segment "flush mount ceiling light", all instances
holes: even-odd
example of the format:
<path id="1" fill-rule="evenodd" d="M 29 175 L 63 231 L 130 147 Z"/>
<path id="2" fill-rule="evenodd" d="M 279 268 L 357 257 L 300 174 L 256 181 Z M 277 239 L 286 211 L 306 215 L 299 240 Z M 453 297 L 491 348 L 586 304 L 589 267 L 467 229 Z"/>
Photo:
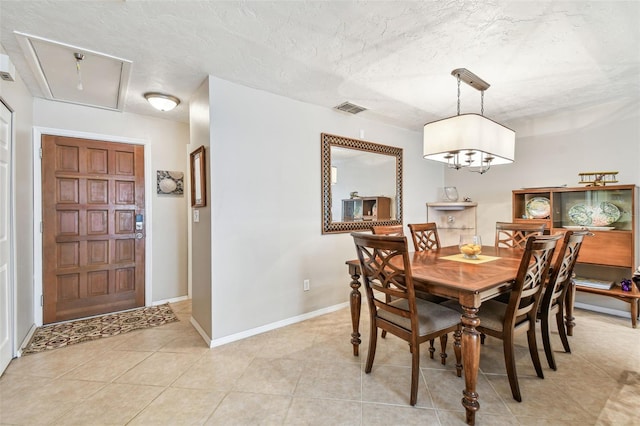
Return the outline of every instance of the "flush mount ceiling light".
<path id="1" fill-rule="evenodd" d="M 169 111 L 175 108 L 181 101 L 176 97 L 171 95 L 155 92 L 149 92 L 144 94 L 144 96 L 151 105 L 155 108 L 161 111 Z"/>
<path id="2" fill-rule="evenodd" d="M 483 174 L 487 172 L 492 165 L 507 164 L 513 162 L 515 146 L 515 131 L 485 117 L 483 104 L 484 92 L 490 85 L 471 72 L 463 68 L 453 70 L 451 74 L 457 78 L 458 90 L 457 115 L 444 119 L 429 123 L 424 126 L 423 141 L 423 158 L 446 163 L 448 167 L 458 170 L 465 167 L 469 170 Z M 481 114 L 460 114 L 460 81 L 463 81 L 481 92 Z"/>

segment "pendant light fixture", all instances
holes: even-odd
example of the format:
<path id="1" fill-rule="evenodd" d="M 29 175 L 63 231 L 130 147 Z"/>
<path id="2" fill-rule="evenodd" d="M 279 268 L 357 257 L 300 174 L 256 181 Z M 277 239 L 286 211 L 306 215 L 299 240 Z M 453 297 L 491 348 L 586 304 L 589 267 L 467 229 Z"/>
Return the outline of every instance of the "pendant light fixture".
<path id="1" fill-rule="evenodd" d="M 180 103 L 180 99 L 174 96 L 157 92 L 149 92 L 144 94 L 144 96 L 151 105 L 155 108 L 161 111 L 169 111 L 173 109 Z"/>
<path id="2" fill-rule="evenodd" d="M 489 88 L 489 84 L 465 68 L 460 68 L 452 71 L 452 75 L 456 77 L 458 86 L 457 115 L 452 117 L 428 123 L 424 126 L 423 141 L 423 158 L 446 163 L 451 168 L 458 170 L 464 168 L 482 174 L 486 173 L 492 165 L 507 164 L 513 162 L 515 146 L 515 132 L 508 128 L 494 121 L 484 117 L 484 91 Z M 481 114 L 468 113 L 460 114 L 460 81 L 463 81 L 481 92 Z"/>

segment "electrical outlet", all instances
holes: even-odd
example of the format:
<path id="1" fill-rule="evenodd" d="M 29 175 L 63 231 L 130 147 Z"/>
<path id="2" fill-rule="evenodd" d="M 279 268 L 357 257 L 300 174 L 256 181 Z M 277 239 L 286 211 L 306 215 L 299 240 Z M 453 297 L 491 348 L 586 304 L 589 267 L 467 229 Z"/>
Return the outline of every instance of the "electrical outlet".
<path id="1" fill-rule="evenodd" d="M 305 291 L 309 291 L 310 287 L 310 281 L 309 279 L 305 279 L 303 282 L 303 290 Z"/>

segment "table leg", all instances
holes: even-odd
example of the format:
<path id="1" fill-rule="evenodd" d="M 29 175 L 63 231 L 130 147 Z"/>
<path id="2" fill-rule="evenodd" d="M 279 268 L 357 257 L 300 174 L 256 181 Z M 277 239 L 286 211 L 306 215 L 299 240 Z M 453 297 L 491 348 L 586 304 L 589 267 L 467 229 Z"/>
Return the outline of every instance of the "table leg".
<path id="1" fill-rule="evenodd" d="M 350 307 L 352 323 L 352 327 L 351 342 L 353 346 L 353 352 L 354 356 L 359 356 L 359 346 L 361 342 L 359 330 L 359 325 L 361 309 L 361 294 L 359 290 L 361 285 L 359 279 L 359 271 L 355 270 L 350 270 L 352 280 L 350 284 L 352 290 L 350 296 Z"/>
<path id="2" fill-rule="evenodd" d="M 568 336 L 573 336 L 573 328 L 575 325 L 573 313 L 574 308 L 576 285 L 574 281 L 570 279 L 567 290 L 565 294 L 565 299 L 564 303 L 566 316 L 565 316 L 566 331 Z"/>
<path id="3" fill-rule="evenodd" d="M 480 319 L 477 317 L 478 307 L 472 307 L 462 306 L 464 311 L 461 320 L 463 326 L 462 337 L 462 351 L 463 367 L 465 378 L 465 389 L 463 393 L 462 405 L 466 408 L 466 423 L 470 425 L 475 425 L 475 414 L 480 407 L 476 390 L 480 356 L 480 334 L 475 328 L 480 325 Z"/>

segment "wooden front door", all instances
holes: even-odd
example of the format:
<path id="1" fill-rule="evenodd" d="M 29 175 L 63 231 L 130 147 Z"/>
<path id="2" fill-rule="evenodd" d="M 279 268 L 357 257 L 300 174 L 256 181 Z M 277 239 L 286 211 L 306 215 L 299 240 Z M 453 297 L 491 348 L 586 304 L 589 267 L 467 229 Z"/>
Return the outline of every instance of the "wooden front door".
<path id="1" fill-rule="evenodd" d="M 42 135 L 43 264 L 43 320 L 45 324 L 144 306 L 145 237 L 144 206 L 144 146 L 49 135 Z"/>

